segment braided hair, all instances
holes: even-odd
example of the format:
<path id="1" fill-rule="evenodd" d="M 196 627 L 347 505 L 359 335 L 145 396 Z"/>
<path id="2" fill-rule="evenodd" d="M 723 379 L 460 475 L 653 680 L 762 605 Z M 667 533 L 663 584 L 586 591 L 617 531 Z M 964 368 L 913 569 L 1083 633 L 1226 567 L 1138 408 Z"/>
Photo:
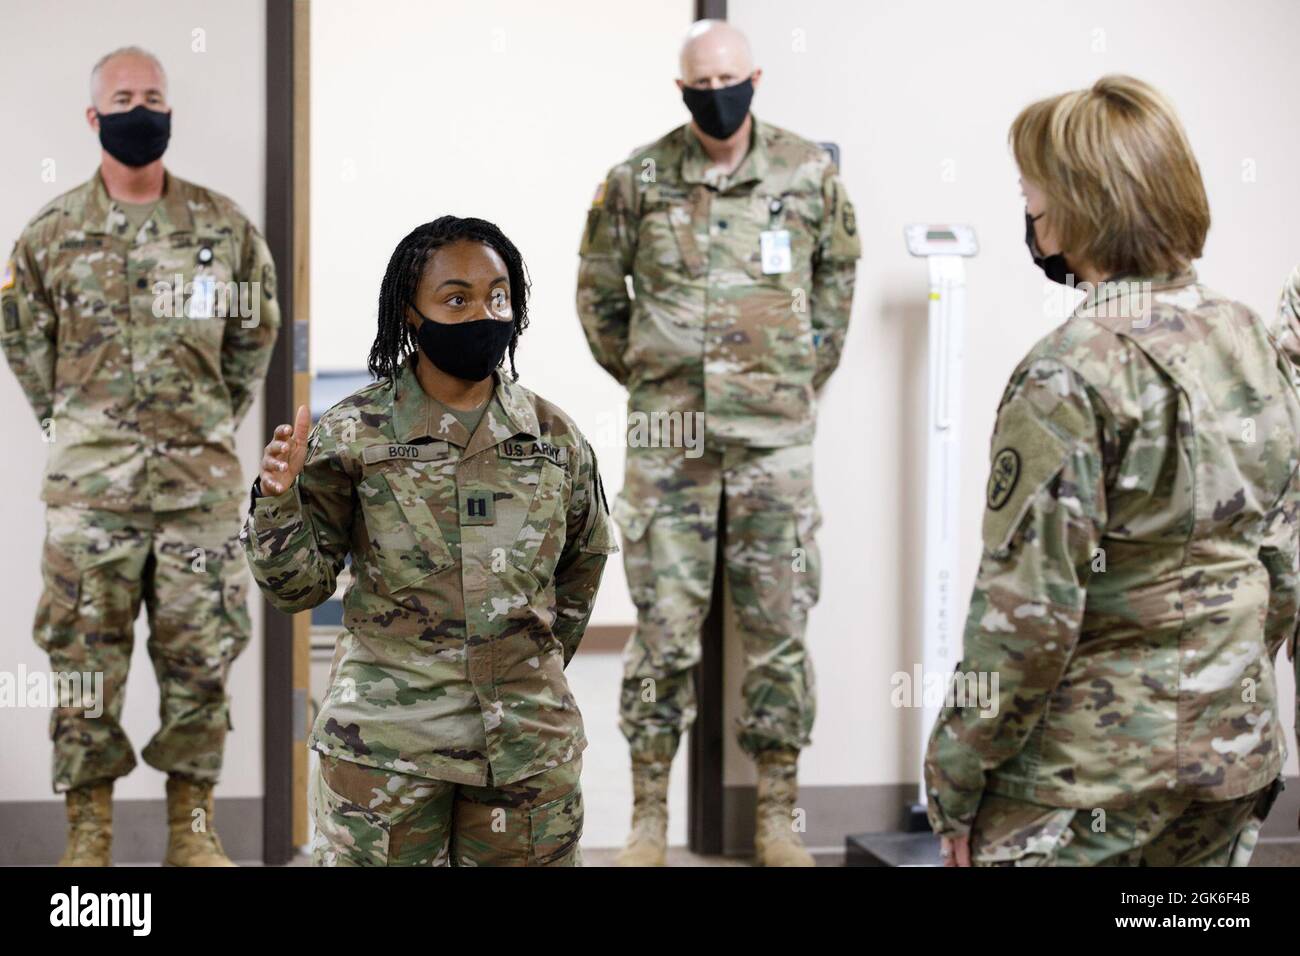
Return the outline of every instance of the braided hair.
<path id="1" fill-rule="evenodd" d="M 377 333 L 369 355 L 368 369 L 376 379 L 392 378 L 410 354 L 418 352 L 418 342 L 414 330 L 406 320 L 407 306 L 413 303 L 419 280 L 433 252 L 440 247 L 459 240 L 479 242 L 495 250 L 507 266 L 514 328 L 508 345 L 508 353 L 512 380 L 518 381 L 518 373 L 515 367 L 515 351 L 520 334 L 528 327 L 527 302 L 530 281 L 520 252 L 495 224 L 478 218 L 463 218 L 447 215 L 415 228 L 401 241 L 390 258 L 379 296 Z"/>

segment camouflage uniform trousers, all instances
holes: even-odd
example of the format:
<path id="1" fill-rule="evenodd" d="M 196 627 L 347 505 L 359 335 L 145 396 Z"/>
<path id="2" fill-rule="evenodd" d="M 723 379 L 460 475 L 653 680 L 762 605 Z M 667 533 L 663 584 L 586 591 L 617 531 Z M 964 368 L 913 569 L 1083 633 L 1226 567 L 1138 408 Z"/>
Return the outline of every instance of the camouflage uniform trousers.
<path id="1" fill-rule="evenodd" d="M 240 498 L 173 512 L 117 512 L 71 506 L 48 506 L 42 567 L 44 590 L 38 605 L 34 631 L 37 644 L 48 653 L 53 672 L 102 674 L 103 699 L 65 701 L 52 712 L 53 784 L 56 793 L 125 775 L 136 766 L 136 757 L 120 722 L 134 638 L 134 625 L 143 599 L 151 631 L 147 646 L 160 688 L 160 728 L 142 751 L 145 762 L 159 770 L 214 784 L 218 780 L 230 717 L 226 685 L 230 665 L 248 643 L 251 628 L 247 605 L 248 570 L 237 537 L 240 521 Z"/>
<path id="2" fill-rule="evenodd" d="M 723 533 L 723 562 L 735 615 L 742 633 L 745 668 L 742 684 L 743 709 L 737 725 L 740 746 L 752 756 L 769 749 L 799 750 L 807 745 L 815 714 L 814 677 L 804 638 L 808 610 L 818 601 L 820 563 L 814 535 L 821 521 L 814 496 L 812 445 L 768 449 L 732 445 L 691 458 L 680 448 L 630 447 L 628 453 L 624 486 L 613 511 L 623 533 L 624 566 L 639 619 L 625 650 L 620 725 L 635 760 L 671 760 L 682 735 L 694 721 L 696 707 L 692 671 L 701 657 L 701 628 L 711 602 L 719 532 Z"/>
<path id="3" fill-rule="evenodd" d="M 581 757 L 518 782 L 496 787 L 469 786 L 380 769 L 322 754 L 314 778 L 312 860 L 314 866 L 580 866 L 583 807 L 580 785 Z"/>
<path id="4" fill-rule="evenodd" d="M 1064 808 L 1045 806 L 1001 795 L 985 794 L 974 823 L 970 854 L 974 866 L 1161 866 L 1216 867 L 1249 865 L 1263 822 L 1283 785 L 1280 777 L 1272 785 L 1247 796 L 1216 802 L 1198 801 L 1186 795 L 1158 794 L 1143 796 L 1128 808 Z"/>

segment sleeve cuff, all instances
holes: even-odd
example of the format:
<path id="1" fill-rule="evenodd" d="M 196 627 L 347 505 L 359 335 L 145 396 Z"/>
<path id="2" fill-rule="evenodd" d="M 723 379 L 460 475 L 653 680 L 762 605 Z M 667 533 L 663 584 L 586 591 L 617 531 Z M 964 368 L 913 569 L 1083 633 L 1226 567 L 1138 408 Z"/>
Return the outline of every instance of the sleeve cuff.
<path id="1" fill-rule="evenodd" d="M 296 479 L 289 489 L 278 495 L 269 495 L 262 492 L 259 476 L 253 484 L 250 494 L 250 515 L 252 526 L 257 530 L 285 524 L 288 519 L 301 517 L 301 503 Z"/>

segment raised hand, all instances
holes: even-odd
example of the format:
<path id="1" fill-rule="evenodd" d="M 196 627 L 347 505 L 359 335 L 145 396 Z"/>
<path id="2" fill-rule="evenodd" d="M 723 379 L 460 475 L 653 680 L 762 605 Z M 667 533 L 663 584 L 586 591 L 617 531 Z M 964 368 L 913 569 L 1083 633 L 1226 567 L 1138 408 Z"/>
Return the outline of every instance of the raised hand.
<path id="1" fill-rule="evenodd" d="M 311 424 L 309 408 L 302 404 L 297 410 L 293 426 L 282 424 L 276 427 L 272 441 L 266 446 L 259 476 L 263 493 L 269 495 L 279 495 L 290 488 L 303 467 L 307 452 L 307 440 Z"/>

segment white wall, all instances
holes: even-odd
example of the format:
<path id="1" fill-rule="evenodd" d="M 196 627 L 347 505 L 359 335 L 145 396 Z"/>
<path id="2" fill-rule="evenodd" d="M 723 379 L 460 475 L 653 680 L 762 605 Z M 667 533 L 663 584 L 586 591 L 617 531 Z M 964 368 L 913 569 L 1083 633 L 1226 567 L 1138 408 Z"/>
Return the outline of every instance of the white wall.
<path id="1" fill-rule="evenodd" d="M 687 118 L 674 84 L 677 51 L 694 9 L 689 0 L 643 4 L 626 0 L 567 0 L 562 4 L 493 0 L 468 4 L 391 0 L 380 6 L 361 0 L 333 0 L 314 5 L 312 19 L 312 363 L 317 370 L 363 369 L 375 334 L 379 285 L 394 247 L 413 227 L 447 213 L 493 220 L 517 244 L 531 273 L 530 327 L 520 341 L 517 359 L 521 383 L 568 411 L 594 445 L 611 498 L 622 482 L 625 393 L 591 358 L 574 309 L 579 241 L 596 187 L 610 167 Z M 592 619 L 596 623 L 628 623 L 636 618 L 620 565 L 610 563 Z"/>
<path id="2" fill-rule="evenodd" d="M 817 448 L 817 484 L 826 521 L 821 540 L 825 566 L 823 597 L 809 628 L 819 684 L 820 713 L 800 779 L 813 785 L 915 781 L 917 714 L 891 708 L 889 678 L 919 658 L 919 541 L 923 531 L 924 417 L 926 267 L 904 251 L 904 223 L 948 220 L 972 223 L 979 232 L 981 255 L 967 264 L 969 310 L 963 405 L 962 614 L 977 567 L 988 445 L 997 403 L 1009 372 L 1033 343 L 1064 318 L 1061 299 L 1047 289 L 1024 248 L 1023 206 L 1005 136 L 1015 113 L 1034 99 L 1086 85 L 1107 72 L 1129 72 L 1159 86 L 1179 108 L 1204 173 L 1215 223 L 1199 271 L 1204 281 L 1271 316 L 1283 281 L 1300 256 L 1293 221 L 1300 204 L 1300 129 L 1293 101 L 1300 79 L 1293 38 L 1300 32 L 1300 5 L 1291 0 L 1091 0 L 1087 3 L 1034 0 L 891 2 L 729 0 L 729 19 L 748 33 L 766 77 L 754 103 L 755 114 L 810 138 L 840 143 L 844 179 L 857 210 L 864 250 L 847 353 L 822 407 Z M 749 768 L 732 745 L 727 758 L 728 782 L 749 779 Z M 1281 674 L 1284 723 L 1292 728 L 1293 680 Z M 1295 740 L 1289 731 L 1291 775 L 1296 772 Z"/>
<path id="3" fill-rule="evenodd" d="M 0 16 L 6 44 L 0 67 L 5 148 L 0 151 L 0 255 L 6 255 L 21 229 L 45 202 L 92 176 L 101 150 L 85 121 L 91 67 L 105 52 L 132 43 L 153 51 L 165 65 L 175 120 L 166 165 L 179 175 L 231 196 L 257 224 L 262 222 L 265 152 L 265 40 L 263 0 L 138 0 L 109 4 L 87 0 L 65 0 L 56 5 L 36 0 L 5 0 Z M 0 372 L 0 445 L 5 451 L 5 470 L 0 482 L 0 521 L 6 546 L 0 550 L 0 595 L 6 623 L 0 634 L 0 671 L 47 671 L 49 662 L 32 640 L 31 627 L 41 586 L 39 562 L 44 510 L 38 499 L 46 449 L 24 396 L 6 365 Z M 224 776 L 217 792 L 222 798 L 261 795 L 261 601 L 252 600 L 255 637 L 233 668 L 231 684 L 233 734 L 228 738 Z M 0 801 L 54 799 L 49 779 L 51 754 L 47 709 L 0 708 Z M 145 646 L 148 628 L 140 617 L 123 721 L 137 755 L 158 727 L 158 690 Z M 165 777 L 141 761 L 136 771 L 117 783 L 116 797 L 161 799 Z M 262 447 L 260 397 L 236 437 L 250 482 Z M 41 176 L 53 161 L 54 181 Z"/>

